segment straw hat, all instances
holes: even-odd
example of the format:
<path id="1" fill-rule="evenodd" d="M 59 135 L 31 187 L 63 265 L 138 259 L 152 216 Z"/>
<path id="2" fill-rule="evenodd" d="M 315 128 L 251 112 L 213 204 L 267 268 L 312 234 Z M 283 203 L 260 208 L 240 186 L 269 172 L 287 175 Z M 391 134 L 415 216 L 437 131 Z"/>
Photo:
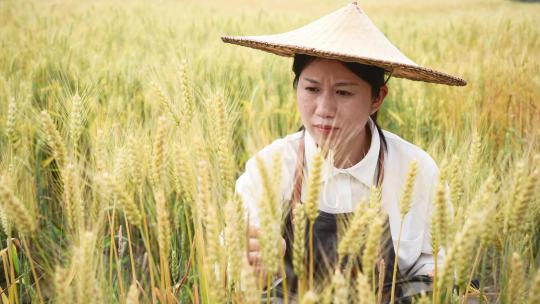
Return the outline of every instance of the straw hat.
<path id="1" fill-rule="evenodd" d="M 282 56 L 293 56 L 297 53 L 349 62 L 356 62 L 376 66 L 382 68 L 393 76 L 414 80 L 451 85 L 463 86 L 467 83 L 463 79 L 441 72 L 420 66 L 414 62 L 398 50 L 373 23 L 357 4 L 354 2 L 302 27 L 288 32 L 272 35 L 250 36 L 225 36 L 221 38 L 225 42 L 262 50 Z"/>

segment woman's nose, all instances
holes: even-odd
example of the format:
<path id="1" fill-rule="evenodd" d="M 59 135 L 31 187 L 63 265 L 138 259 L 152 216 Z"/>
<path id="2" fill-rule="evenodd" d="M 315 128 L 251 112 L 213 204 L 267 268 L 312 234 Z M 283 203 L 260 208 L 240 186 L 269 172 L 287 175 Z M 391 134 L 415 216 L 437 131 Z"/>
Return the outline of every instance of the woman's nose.
<path id="1" fill-rule="evenodd" d="M 332 118 L 335 116 L 336 112 L 336 105 L 334 97 L 331 93 L 325 93 L 319 95 L 317 103 L 317 108 L 315 114 L 320 117 L 325 118 Z"/>

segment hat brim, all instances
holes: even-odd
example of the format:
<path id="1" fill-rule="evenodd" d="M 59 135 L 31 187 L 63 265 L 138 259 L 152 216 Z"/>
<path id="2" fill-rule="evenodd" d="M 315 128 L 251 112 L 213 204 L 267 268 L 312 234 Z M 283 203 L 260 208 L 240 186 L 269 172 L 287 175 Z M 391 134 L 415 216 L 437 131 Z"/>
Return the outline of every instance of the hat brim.
<path id="1" fill-rule="evenodd" d="M 220 38 L 224 42 L 266 51 L 281 56 L 292 57 L 296 54 L 302 54 L 325 58 L 338 60 L 346 62 L 357 62 L 363 64 L 371 65 L 379 67 L 383 69 L 394 77 L 404 78 L 414 80 L 456 86 L 464 86 L 468 83 L 460 78 L 438 71 L 423 67 L 399 63 L 364 57 L 361 57 L 343 53 L 325 51 L 315 48 L 307 48 L 293 45 L 289 45 L 276 42 L 269 43 L 269 42 L 257 40 L 252 37 L 224 36 Z"/>

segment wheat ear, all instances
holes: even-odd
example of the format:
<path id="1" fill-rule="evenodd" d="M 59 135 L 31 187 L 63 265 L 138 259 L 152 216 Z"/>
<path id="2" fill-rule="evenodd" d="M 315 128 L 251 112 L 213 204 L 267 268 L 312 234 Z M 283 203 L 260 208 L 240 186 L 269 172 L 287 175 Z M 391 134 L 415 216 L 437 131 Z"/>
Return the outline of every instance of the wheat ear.
<path id="1" fill-rule="evenodd" d="M 22 203 L 14 194 L 8 186 L 12 184 L 7 177 L 3 176 L 0 179 L 0 201 L 3 205 L 4 212 L 6 213 L 7 217 L 17 230 L 24 234 L 30 235 L 37 231 L 37 222 L 35 218 L 32 214 Z"/>
<path id="2" fill-rule="evenodd" d="M 62 167 L 65 163 L 66 156 L 66 152 L 65 145 L 60 134 L 50 116 L 46 111 L 41 111 L 41 120 L 48 144 L 51 148 L 54 156 L 60 167 Z"/>

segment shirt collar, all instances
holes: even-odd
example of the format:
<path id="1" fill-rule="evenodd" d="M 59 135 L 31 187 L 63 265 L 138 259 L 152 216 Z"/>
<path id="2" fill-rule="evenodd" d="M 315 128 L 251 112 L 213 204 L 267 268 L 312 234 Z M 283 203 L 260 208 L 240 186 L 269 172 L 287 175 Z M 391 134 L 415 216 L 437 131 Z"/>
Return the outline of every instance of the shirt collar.
<path id="1" fill-rule="evenodd" d="M 350 175 L 368 187 L 372 186 L 375 178 L 375 174 L 380 146 L 380 139 L 374 123 L 370 117 L 366 126 L 369 126 L 368 131 L 371 132 L 371 140 L 370 147 L 367 154 L 357 164 L 345 169 L 335 168 L 332 163 L 328 160 L 323 163 L 322 181 L 327 181 L 331 178 L 341 173 L 348 174 Z M 306 168 L 309 173 L 314 155 L 317 153 L 317 146 L 312 136 L 306 131 L 304 136 L 305 146 L 305 150 Z"/>

